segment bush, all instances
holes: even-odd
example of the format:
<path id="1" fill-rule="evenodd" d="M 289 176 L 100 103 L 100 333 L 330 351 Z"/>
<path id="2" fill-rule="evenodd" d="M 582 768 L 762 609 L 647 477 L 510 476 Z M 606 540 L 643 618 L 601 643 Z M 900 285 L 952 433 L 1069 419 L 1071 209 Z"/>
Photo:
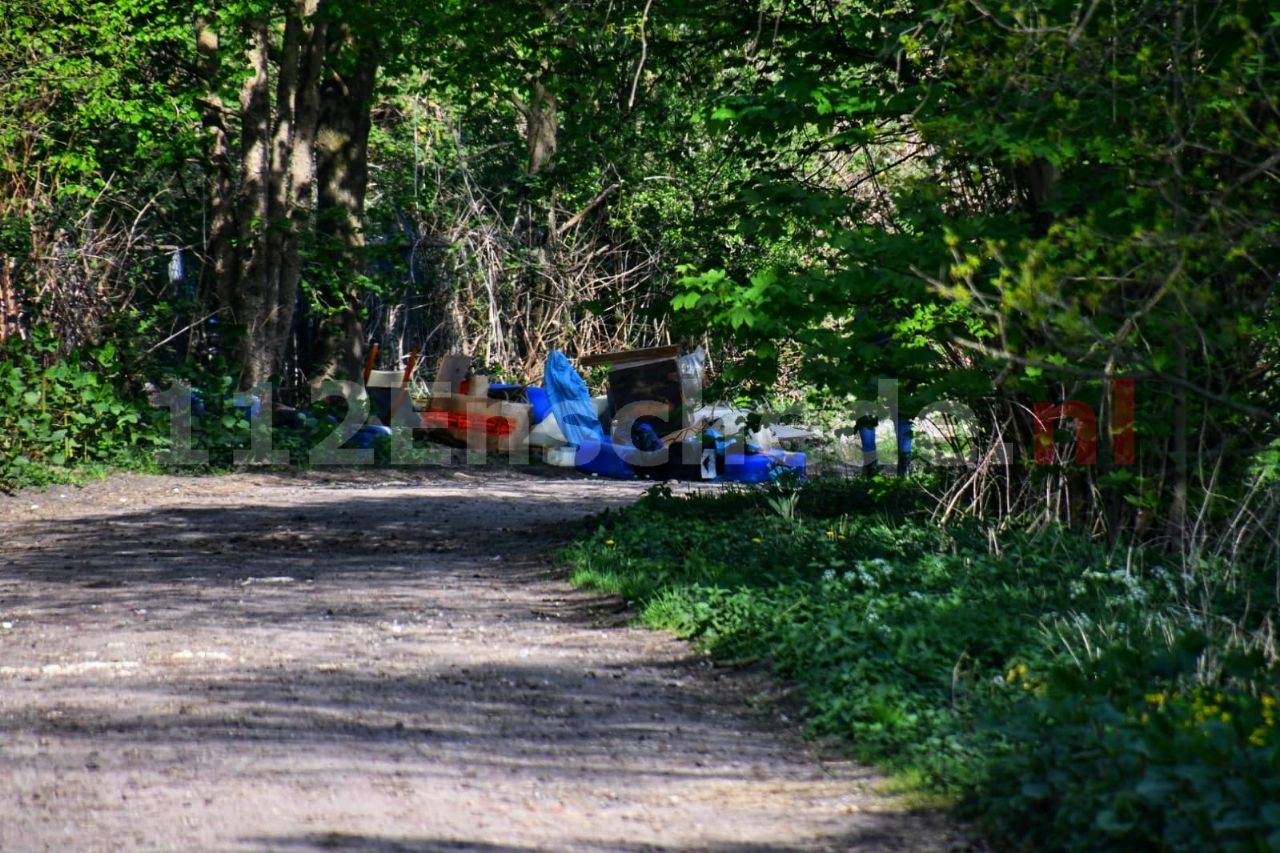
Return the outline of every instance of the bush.
<path id="1" fill-rule="evenodd" d="M 148 408 L 128 398 L 122 390 L 126 383 L 119 353 L 111 343 L 75 351 L 58 358 L 56 343 L 46 331 L 37 328 L 28 340 L 14 339 L 5 345 L 0 363 L 0 394 L 5 402 L 0 411 L 0 487 L 6 490 L 68 479 L 74 470 L 100 466 L 140 464 L 154 443 Z"/>

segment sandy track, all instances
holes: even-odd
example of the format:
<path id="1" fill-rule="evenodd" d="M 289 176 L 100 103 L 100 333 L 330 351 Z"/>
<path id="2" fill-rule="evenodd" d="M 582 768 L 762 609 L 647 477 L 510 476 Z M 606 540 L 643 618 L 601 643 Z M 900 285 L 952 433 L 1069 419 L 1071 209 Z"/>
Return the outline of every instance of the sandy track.
<path id="1" fill-rule="evenodd" d="M 760 682 L 717 669 L 668 636 L 627 627 L 618 602 L 573 591 L 550 565 L 550 554 L 574 519 L 637 498 L 644 486 L 510 471 L 445 469 L 409 474 L 374 472 L 191 478 L 120 476 L 79 489 L 66 487 L 0 499 L 0 850 L 711 851 L 945 849 L 950 833 L 937 816 L 908 813 L 873 791 L 876 775 L 847 762 L 820 759 L 768 703 Z"/>

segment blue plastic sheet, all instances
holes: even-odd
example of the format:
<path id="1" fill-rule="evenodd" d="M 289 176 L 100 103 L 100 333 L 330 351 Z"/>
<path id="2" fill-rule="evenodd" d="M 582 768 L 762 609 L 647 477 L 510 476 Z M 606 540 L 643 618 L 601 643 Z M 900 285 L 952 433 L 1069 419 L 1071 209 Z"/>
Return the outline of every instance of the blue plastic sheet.
<path id="1" fill-rule="evenodd" d="M 608 443 L 607 438 L 596 414 L 594 406 L 585 383 L 564 354 L 558 350 L 553 350 L 548 356 L 544 373 L 544 387 L 551 404 L 551 410 L 566 439 L 570 444 L 581 446 L 589 442 Z"/>
<path id="2" fill-rule="evenodd" d="M 608 441 L 600 442 L 588 440 L 578 446 L 575 455 L 575 466 L 579 471 L 617 479 L 631 479 L 637 474 L 627 458 L 637 453 L 634 448 L 624 445 L 616 445 Z"/>

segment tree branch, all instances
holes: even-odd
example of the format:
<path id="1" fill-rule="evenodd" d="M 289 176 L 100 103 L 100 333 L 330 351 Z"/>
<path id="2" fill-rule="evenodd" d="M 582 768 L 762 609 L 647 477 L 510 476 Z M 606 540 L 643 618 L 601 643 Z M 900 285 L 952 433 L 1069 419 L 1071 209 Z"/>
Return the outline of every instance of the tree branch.
<path id="1" fill-rule="evenodd" d="M 647 0 L 646 4 L 642 13 L 640 24 L 641 54 L 632 83 L 628 104 L 628 112 L 634 109 L 637 88 L 647 57 L 647 24 L 650 10 L 653 0 Z"/>
<path id="2" fill-rule="evenodd" d="M 1280 414 L 1248 405 L 1201 387 L 1179 377 L 1152 370 L 1126 376 L 1137 380 L 1154 380 L 1167 383 L 1176 388 L 1187 391 L 1207 401 L 1218 404 L 1267 423 L 1280 424 Z M 1118 377 L 1102 370 L 1055 364 L 1040 360 L 1022 357 L 1002 349 L 991 348 L 976 341 L 955 338 L 954 344 L 990 358 L 1007 361 L 1014 364 L 1042 369 L 1087 379 L 1110 380 Z"/>
<path id="3" fill-rule="evenodd" d="M 562 225 L 556 229 L 555 236 L 561 238 L 610 195 L 622 186 L 622 182 L 616 182 L 604 190 L 595 197 L 578 213 Z"/>

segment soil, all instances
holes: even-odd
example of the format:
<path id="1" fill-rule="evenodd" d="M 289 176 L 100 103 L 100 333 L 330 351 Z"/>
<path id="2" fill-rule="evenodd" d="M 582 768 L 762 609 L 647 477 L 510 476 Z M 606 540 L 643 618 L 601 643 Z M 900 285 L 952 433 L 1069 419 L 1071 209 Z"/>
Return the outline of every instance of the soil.
<path id="1" fill-rule="evenodd" d="M 124 475 L 0 499 L 0 850 L 685 851 L 938 850 L 962 844 L 957 829 L 938 814 L 911 810 L 879 789 L 880 776 L 804 740 L 784 691 L 760 674 L 719 667 L 671 636 L 631 626 L 625 602 L 571 589 L 553 555 L 580 518 L 638 498 L 646 484 L 600 481 L 538 469 L 251 473 L 209 478 Z"/>

